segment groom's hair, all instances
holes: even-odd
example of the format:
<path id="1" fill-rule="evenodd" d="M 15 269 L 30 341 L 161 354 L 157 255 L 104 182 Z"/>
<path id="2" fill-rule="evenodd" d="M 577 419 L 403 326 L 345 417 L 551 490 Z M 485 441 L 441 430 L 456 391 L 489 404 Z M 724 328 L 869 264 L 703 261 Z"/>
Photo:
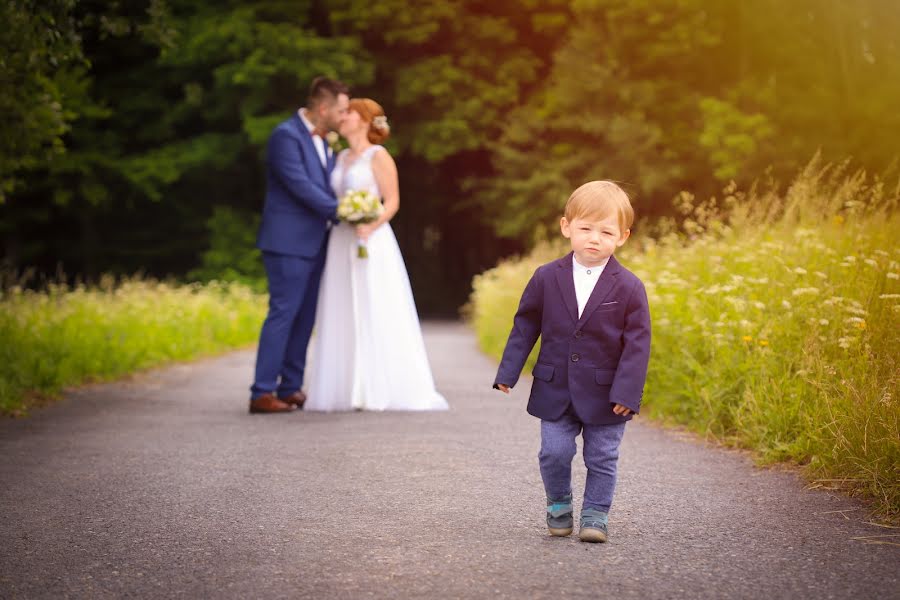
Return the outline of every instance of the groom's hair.
<path id="1" fill-rule="evenodd" d="M 325 102 L 334 102 L 340 93 L 349 95 L 349 90 L 348 86 L 340 81 L 321 76 L 315 78 L 311 83 L 307 100 L 307 108 L 311 109 Z"/>

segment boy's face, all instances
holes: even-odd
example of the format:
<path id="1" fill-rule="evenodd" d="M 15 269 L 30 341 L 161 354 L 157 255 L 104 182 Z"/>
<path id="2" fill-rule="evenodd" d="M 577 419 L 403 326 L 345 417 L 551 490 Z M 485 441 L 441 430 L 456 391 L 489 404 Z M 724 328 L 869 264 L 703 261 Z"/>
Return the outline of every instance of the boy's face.
<path id="1" fill-rule="evenodd" d="M 577 261 L 582 265 L 592 267 L 602 264 L 619 247 L 623 245 L 630 235 L 630 230 L 621 231 L 617 215 L 613 213 L 603 218 L 592 217 L 576 218 L 570 222 L 564 216 L 560 222 L 562 234 L 569 239 Z"/>

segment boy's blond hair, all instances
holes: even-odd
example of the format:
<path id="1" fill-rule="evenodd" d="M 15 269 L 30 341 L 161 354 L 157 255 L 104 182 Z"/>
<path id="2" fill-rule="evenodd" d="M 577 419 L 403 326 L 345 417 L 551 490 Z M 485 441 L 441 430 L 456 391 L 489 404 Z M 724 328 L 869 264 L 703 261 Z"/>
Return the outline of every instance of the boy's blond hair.
<path id="1" fill-rule="evenodd" d="M 566 203 L 564 215 L 568 222 L 581 218 L 595 218 L 602 219 L 607 217 L 611 214 L 617 214 L 620 230 L 623 232 L 632 226 L 634 219 L 634 211 L 627 195 L 618 185 L 611 181 L 605 180 L 599 180 L 586 183 L 577 188 L 570 196 Z"/>

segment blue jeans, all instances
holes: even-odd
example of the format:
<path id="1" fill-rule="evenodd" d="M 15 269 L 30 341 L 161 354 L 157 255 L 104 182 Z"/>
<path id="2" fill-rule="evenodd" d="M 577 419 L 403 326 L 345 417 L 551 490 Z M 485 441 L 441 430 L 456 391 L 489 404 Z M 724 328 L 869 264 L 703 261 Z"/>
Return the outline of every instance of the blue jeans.
<path id="1" fill-rule="evenodd" d="M 595 425 L 583 423 L 570 409 L 558 421 L 541 420 L 541 446 L 539 461 L 542 478 L 548 498 L 559 499 L 571 493 L 571 465 L 576 452 L 576 437 L 581 432 L 583 439 L 583 458 L 588 471 L 587 475 L 582 509 L 594 509 L 609 513 L 615 488 L 619 445 L 621 441 L 626 423 Z"/>

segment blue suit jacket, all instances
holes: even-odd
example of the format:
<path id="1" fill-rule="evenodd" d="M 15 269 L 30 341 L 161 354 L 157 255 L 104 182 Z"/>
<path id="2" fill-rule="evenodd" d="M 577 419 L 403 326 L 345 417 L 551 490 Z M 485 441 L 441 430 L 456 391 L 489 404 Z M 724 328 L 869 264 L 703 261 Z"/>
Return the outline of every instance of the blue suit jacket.
<path id="1" fill-rule="evenodd" d="M 637 413 L 640 407 L 649 359 L 651 334 L 648 302 L 643 283 L 611 256 L 579 318 L 574 284 L 572 253 L 563 258 L 539 267 L 524 290 L 494 384 L 515 385 L 531 350 L 540 335 L 541 349 L 532 373 L 534 377 L 528 408 L 528 413 L 545 420 L 558 420 L 571 404 L 582 422 L 592 424 L 616 423 L 632 419 L 613 414 L 612 405 L 617 402 Z"/>
<path id="2" fill-rule="evenodd" d="M 331 188 L 329 178 L 334 165 L 334 156 L 329 156 L 327 167 L 323 169 L 311 135 L 297 114 L 278 125 L 269 138 L 267 153 L 267 189 L 262 219 L 256 246 L 264 251 L 304 257 L 312 257 L 318 254 L 326 238 L 329 221 L 336 221 L 337 201 Z"/>

